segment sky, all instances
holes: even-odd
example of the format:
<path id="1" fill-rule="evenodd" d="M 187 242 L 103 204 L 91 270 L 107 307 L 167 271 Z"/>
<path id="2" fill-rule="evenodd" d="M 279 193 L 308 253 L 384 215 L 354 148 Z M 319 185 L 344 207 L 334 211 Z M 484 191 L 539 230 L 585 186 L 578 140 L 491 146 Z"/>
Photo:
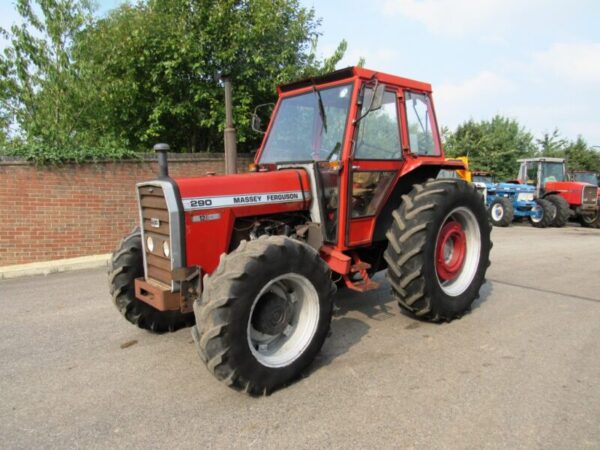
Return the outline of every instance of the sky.
<path id="1" fill-rule="evenodd" d="M 367 68 L 428 82 L 433 85 L 438 124 L 453 129 L 463 121 L 489 119 L 497 113 L 516 119 L 537 137 L 556 128 L 565 138 L 574 139 L 580 134 L 591 145 L 600 145 L 600 0 L 423 0 L 300 0 L 304 6 L 313 7 L 321 20 L 318 54 L 329 56 L 343 38 L 348 42 L 348 50 L 338 68 L 356 64 L 364 56 Z M 5 27 L 17 19 L 10 0 L 0 0 L 0 27 Z M 118 5 L 121 0 L 98 0 L 99 15 Z"/>

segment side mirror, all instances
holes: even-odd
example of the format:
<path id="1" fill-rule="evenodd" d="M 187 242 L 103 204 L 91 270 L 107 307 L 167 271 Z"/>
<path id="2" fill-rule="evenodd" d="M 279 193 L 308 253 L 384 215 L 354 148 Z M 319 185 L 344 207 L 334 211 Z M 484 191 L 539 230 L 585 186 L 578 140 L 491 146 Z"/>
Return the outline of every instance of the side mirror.
<path id="1" fill-rule="evenodd" d="M 255 113 L 253 113 L 251 117 L 251 127 L 253 131 L 264 134 L 265 132 L 262 128 L 262 121 L 259 116 Z"/>
<path id="2" fill-rule="evenodd" d="M 251 127 L 253 131 L 263 134 L 265 134 L 266 131 L 262 129 L 262 123 L 263 121 L 260 116 L 268 119 L 271 113 L 272 108 L 274 107 L 274 103 L 267 103 L 265 104 L 261 104 L 255 107 L 254 111 L 251 116 Z"/>
<path id="3" fill-rule="evenodd" d="M 376 88 L 372 102 L 369 111 L 374 111 L 380 109 L 382 106 L 384 93 L 385 91 L 385 85 L 383 84 L 378 84 Z"/>

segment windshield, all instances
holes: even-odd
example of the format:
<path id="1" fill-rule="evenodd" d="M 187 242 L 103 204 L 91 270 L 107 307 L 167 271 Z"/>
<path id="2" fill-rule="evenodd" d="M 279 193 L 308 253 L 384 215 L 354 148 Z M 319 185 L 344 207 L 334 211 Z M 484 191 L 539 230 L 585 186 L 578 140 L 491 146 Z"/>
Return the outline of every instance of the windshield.
<path id="1" fill-rule="evenodd" d="M 560 181 L 565 181 L 565 174 L 564 167 L 563 163 L 542 162 L 542 183 Z"/>
<path id="2" fill-rule="evenodd" d="M 473 175 L 473 182 L 478 182 L 492 184 L 493 182 L 493 177 L 491 176 L 477 175 Z"/>
<path id="3" fill-rule="evenodd" d="M 598 178 L 596 174 L 594 173 L 577 172 L 573 174 L 573 179 L 576 181 L 589 183 L 594 185 L 598 185 Z"/>
<path id="4" fill-rule="evenodd" d="M 260 163 L 272 163 L 279 162 L 335 160 L 340 158 L 352 91 L 352 84 L 346 84 L 340 86 L 319 90 L 323 106 L 323 115 L 319 110 L 319 98 L 316 92 L 312 91 L 296 96 L 285 98 L 281 102 L 260 158 Z M 325 127 L 321 117 L 325 117 Z"/>

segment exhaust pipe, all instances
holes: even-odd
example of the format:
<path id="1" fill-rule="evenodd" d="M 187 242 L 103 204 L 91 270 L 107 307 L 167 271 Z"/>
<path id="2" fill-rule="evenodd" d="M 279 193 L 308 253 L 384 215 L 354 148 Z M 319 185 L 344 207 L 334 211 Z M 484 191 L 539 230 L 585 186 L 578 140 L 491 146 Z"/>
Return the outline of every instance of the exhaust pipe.
<path id="1" fill-rule="evenodd" d="M 159 143 L 154 145 L 153 150 L 157 153 L 159 169 L 159 178 L 161 179 L 168 178 L 168 153 L 170 149 L 169 145 L 165 143 Z"/>
<path id="2" fill-rule="evenodd" d="M 226 76 L 222 76 L 222 81 L 224 86 L 225 96 L 225 105 L 226 121 L 224 133 L 225 169 L 226 174 L 235 174 L 237 171 L 237 159 L 236 136 L 236 131 L 234 127 L 233 120 L 232 91 L 232 86 L 230 78 Z"/>

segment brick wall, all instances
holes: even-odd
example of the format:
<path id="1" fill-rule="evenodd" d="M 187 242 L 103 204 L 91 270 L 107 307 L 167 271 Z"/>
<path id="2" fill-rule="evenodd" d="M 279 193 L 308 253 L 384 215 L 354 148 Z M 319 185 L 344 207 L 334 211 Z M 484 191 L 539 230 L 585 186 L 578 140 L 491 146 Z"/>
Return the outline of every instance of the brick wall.
<path id="1" fill-rule="evenodd" d="M 159 168 L 155 162 L 147 160 L 110 163 L 82 164 L 69 164 L 58 167 L 38 167 L 22 162 L 0 162 L 0 266 L 107 253 L 113 250 L 119 241 L 138 222 L 137 201 L 134 188 L 137 182 L 155 178 Z M 191 155 L 169 161 L 169 174 L 174 177 L 197 176 L 209 172 L 224 173 L 223 155 Z M 238 157 L 239 169 L 244 171 L 251 159 L 246 157 Z"/>

